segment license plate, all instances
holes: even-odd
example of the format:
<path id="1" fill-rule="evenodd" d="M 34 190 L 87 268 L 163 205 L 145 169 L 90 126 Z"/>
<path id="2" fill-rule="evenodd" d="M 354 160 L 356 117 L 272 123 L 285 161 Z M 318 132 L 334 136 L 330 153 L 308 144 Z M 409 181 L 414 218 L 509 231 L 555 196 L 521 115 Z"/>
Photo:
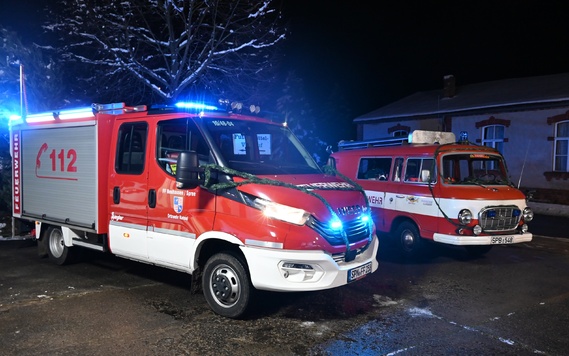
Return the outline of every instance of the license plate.
<path id="1" fill-rule="evenodd" d="M 491 244 L 512 244 L 514 241 L 514 237 L 512 236 L 492 236 L 491 239 Z"/>
<path id="2" fill-rule="evenodd" d="M 352 269 L 348 270 L 348 283 L 360 279 L 364 277 L 372 272 L 372 263 L 370 262 L 366 264 Z"/>

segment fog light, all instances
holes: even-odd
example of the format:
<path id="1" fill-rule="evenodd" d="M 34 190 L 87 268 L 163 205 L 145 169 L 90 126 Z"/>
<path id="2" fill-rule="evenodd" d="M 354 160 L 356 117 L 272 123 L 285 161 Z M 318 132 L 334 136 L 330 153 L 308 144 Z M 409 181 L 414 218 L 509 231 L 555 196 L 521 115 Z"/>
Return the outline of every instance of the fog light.
<path id="1" fill-rule="evenodd" d="M 320 278 L 321 274 L 314 266 L 307 264 L 291 262 L 285 262 L 281 264 L 281 270 L 282 276 L 290 282 L 298 282 L 313 281 Z"/>
<path id="2" fill-rule="evenodd" d="M 528 226 L 527 224 L 523 224 L 521 227 L 521 232 L 524 233 L 528 232 Z"/>
<path id="3" fill-rule="evenodd" d="M 473 231 L 474 235 L 478 235 L 481 234 L 482 230 L 481 226 L 480 225 L 476 225 L 475 227 L 474 225 Z"/>

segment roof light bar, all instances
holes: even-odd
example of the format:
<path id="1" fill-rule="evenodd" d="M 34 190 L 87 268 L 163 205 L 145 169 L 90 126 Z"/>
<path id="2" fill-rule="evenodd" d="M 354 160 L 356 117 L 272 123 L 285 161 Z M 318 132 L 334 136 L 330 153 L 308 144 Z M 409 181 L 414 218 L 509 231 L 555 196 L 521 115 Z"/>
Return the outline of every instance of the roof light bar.
<path id="1" fill-rule="evenodd" d="M 211 110 L 219 110 L 216 106 L 204 104 L 203 103 L 187 102 L 179 102 L 174 105 L 178 108 L 185 109 Z"/>

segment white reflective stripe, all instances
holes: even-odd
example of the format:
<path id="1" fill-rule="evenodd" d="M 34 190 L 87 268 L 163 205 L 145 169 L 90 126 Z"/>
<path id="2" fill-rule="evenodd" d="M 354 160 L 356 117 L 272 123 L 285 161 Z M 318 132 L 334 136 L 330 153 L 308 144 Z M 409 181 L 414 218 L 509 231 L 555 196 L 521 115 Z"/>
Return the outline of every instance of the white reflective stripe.
<path id="1" fill-rule="evenodd" d="M 250 239 L 246 239 L 245 242 L 246 245 L 262 247 L 268 248 L 283 249 L 283 243 L 278 243 L 274 242 L 264 241 Z"/>
<path id="2" fill-rule="evenodd" d="M 399 193 L 393 193 L 369 190 L 365 190 L 366 194 L 371 207 L 400 211 L 429 216 L 438 217 L 442 215 L 435 201 L 432 196 L 424 196 Z M 527 205 L 525 199 L 505 200 L 458 199 L 437 197 L 440 207 L 449 218 L 457 218 L 459 212 L 463 209 L 470 209 L 476 219 L 479 211 L 489 206 L 498 206 L 515 205 L 522 211 Z"/>

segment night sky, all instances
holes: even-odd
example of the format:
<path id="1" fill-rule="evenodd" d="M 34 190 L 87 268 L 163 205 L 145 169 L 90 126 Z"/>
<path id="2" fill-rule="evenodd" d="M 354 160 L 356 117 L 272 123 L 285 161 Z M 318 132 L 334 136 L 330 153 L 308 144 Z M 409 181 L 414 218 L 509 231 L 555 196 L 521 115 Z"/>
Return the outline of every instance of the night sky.
<path id="1" fill-rule="evenodd" d="M 296 68 L 314 93 L 325 94 L 325 89 L 339 83 L 348 99 L 357 107 L 356 116 L 364 114 L 415 92 L 442 88 L 444 74 L 454 74 L 458 86 L 473 83 L 510 78 L 569 72 L 569 1 L 358 1 L 286 0 L 293 32 L 289 38 L 288 65 Z"/>
<path id="2" fill-rule="evenodd" d="M 569 1 L 344 1 L 322 0 L 284 0 L 284 8 L 291 32 L 286 41 L 283 70 L 293 70 L 304 80 L 308 99 L 314 111 L 320 109 L 334 86 L 338 86 L 353 114 L 338 124 L 338 128 L 352 128 L 351 123 L 354 118 L 418 91 L 442 88 L 443 75 L 454 74 L 458 86 L 473 83 L 510 78 L 569 72 Z M 16 30 L 24 32 L 40 29 L 34 23 L 49 0 L 0 0 L 0 24 L 16 25 Z M 352 131 L 342 131 L 349 136 L 356 133 Z"/>

